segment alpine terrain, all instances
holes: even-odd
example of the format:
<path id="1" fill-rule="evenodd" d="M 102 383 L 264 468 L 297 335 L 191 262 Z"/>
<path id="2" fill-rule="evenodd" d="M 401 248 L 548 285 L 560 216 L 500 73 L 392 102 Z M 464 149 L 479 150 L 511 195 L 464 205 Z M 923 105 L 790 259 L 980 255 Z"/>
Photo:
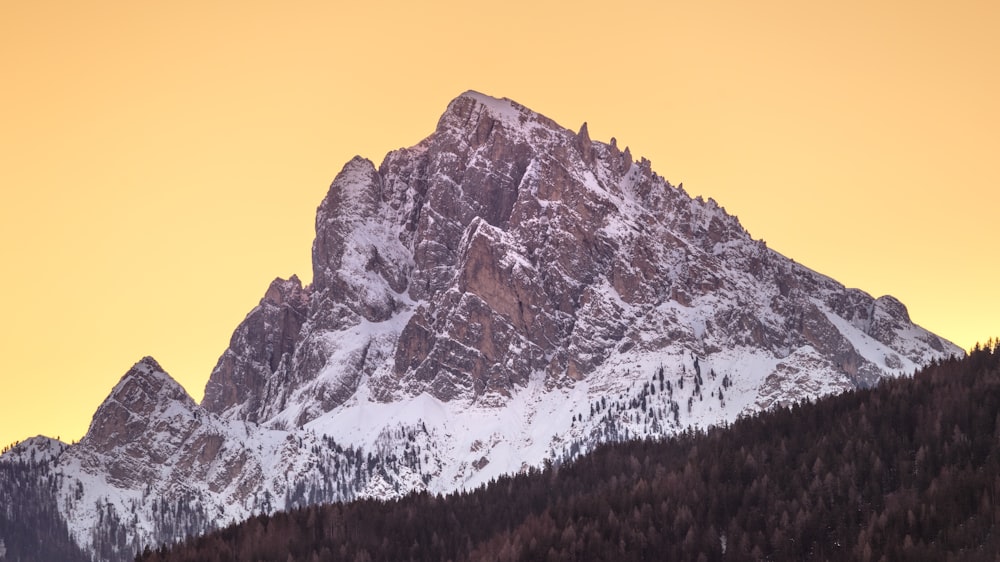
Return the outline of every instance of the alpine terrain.
<path id="1" fill-rule="evenodd" d="M 712 199 L 691 198 L 613 140 L 608 144 L 590 139 L 585 123 L 576 133 L 512 101 L 468 91 L 451 102 L 431 135 L 413 147 L 390 152 L 379 165 L 357 156 L 337 175 L 317 212 L 311 286 L 295 278 L 275 280 L 233 334 L 197 404 L 152 358 L 144 358 L 127 372 L 95 414 L 87 435 L 72 447 L 40 436 L 19 444 L 0 457 L 0 465 L 29 467 L 78 546 L 98 560 L 127 560 L 145 546 L 168 543 L 259 513 L 319 502 L 366 497 L 392 498 L 415 490 L 445 492 L 478 486 L 495 477 L 586 453 L 599 443 L 663 435 L 735 420 L 741 414 L 872 384 L 887 376 L 906 375 L 933 360 L 963 353 L 958 347 L 911 323 L 904 305 L 888 295 L 876 299 L 795 263 L 754 239 Z"/>

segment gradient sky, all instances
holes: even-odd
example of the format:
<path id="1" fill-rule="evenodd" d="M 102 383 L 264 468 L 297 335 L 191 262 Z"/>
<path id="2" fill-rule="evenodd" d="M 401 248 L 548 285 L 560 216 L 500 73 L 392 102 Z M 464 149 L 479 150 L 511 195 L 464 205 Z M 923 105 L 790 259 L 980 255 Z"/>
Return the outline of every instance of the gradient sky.
<path id="1" fill-rule="evenodd" d="M 414 144 L 430 133 L 448 102 L 467 88 L 516 100 L 574 129 L 587 120 L 592 138 L 627 145 L 669 181 L 716 200 L 772 248 L 849 286 L 902 299 L 915 321 L 964 347 L 1000 333 L 1000 299 L 995 297 L 997 214 L 1000 204 L 1000 3 L 951 1 L 835 2 L 548 2 L 544 0 L 491 2 L 61 2 L 0 2 L 0 171 L 4 320 L 0 326 L 0 446 L 39 433 L 72 441 L 83 436 L 95 409 L 126 370 L 142 356 L 152 355 L 199 401 L 208 376 L 238 322 L 256 305 L 273 277 L 297 274 L 308 282 L 315 210 L 340 167 L 357 153 L 378 163 L 388 150 Z"/>

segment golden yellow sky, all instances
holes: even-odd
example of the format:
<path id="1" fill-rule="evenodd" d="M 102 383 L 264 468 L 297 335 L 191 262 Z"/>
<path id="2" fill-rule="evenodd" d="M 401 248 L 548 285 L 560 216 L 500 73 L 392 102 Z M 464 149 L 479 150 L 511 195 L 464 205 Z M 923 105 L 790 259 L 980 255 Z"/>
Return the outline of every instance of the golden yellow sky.
<path id="1" fill-rule="evenodd" d="M 574 129 L 587 120 L 593 139 L 613 137 L 691 193 L 714 197 L 769 246 L 825 274 L 876 295 L 891 293 L 908 305 L 913 320 L 965 347 L 1000 333 L 1000 299 L 995 297 L 997 215 L 1000 179 L 1000 3 L 948 1 L 838 2 L 548 2 L 544 0 L 490 2 L 79 2 L 0 2 L 0 169 L 4 320 L 0 326 L 0 445 L 40 433 L 71 441 L 84 435 L 92 413 L 121 375 L 141 356 L 152 355 L 197 398 L 236 324 L 259 300 L 272 278 L 296 273 L 308 282 L 315 209 L 341 165 L 358 153 L 378 163 L 388 150 L 414 144 L 430 133 L 449 100 L 468 88 L 512 98 Z"/>

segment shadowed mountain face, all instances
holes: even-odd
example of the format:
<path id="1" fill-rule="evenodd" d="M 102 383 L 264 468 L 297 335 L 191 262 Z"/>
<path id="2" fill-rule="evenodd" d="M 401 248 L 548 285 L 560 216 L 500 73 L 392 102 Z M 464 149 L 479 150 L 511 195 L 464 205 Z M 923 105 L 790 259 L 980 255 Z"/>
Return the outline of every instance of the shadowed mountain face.
<path id="1" fill-rule="evenodd" d="M 584 454 L 600 443 L 626 441 L 734 420 L 741 414 L 873 383 L 962 350 L 911 323 L 903 305 L 888 295 L 877 299 L 796 264 L 751 238 L 736 219 L 711 200 L 693 199 L 616 144 L 590 140 L 586 125 L 573 132 L 511 101 L 468 92 L 451 102 L 432 134 L 415 146 L 389 153 L 380 166 L 356 156 L 337 175 L 317 212 L 312 284 L 304 287 L 296 277 L 275 280 L 235 332 L 206 386 L 200 406 L 149 357 L 130 369 L 96 412 L 88 435 L 74 447 L 23 446 L 0 457 L 0 462 L 17 462 L 42 447 L 56 480 L 41 477 L 77 545 L 105 560 L 129 560 L 143 545 L 170 542 L 265 511 L 361 497 L 391 498 L 416 490 L 448 492 L 477 486 L 501 475 Z"/>

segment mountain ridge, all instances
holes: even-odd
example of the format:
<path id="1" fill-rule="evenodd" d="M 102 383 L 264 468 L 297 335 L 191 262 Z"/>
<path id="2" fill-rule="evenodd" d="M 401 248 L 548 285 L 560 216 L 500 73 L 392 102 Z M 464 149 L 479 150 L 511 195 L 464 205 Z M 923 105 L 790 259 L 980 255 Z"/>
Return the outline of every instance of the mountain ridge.
<path id="1" fill-rule="evenodd" d="M 53 460 L 62 477 L 60 510 L 80 546 L 107 559 L 127 559 L 143 545 L 173 541 L 258 512 L 357 497 L 395 497 L 415 489 L 442 493 L 476 486 L 500 475 L 583 454 L 600 443 L 664 435 L 732 420 L 745 413 L 874 383 L 962 350 L 912 324 L 902 302 L 850 289 L 767 248 L 712 199 L 691 198 L 616 144 L 591 140 L 585 123 L 576 133 L 510 100 L 468 92 L 450 102 L 432 134 L 414 146 L 389 152 L 379 165 L 357 156 L 343 166 L 317 210 L 312 283 L 304 287 L 298 278 L 275 279 L 236 330 L 209 379 L 198 405 L 149 357 L 129 370 L 99 409 L 86 437 Z M 184 506 L 164 511 L 162 501 Z"/>

